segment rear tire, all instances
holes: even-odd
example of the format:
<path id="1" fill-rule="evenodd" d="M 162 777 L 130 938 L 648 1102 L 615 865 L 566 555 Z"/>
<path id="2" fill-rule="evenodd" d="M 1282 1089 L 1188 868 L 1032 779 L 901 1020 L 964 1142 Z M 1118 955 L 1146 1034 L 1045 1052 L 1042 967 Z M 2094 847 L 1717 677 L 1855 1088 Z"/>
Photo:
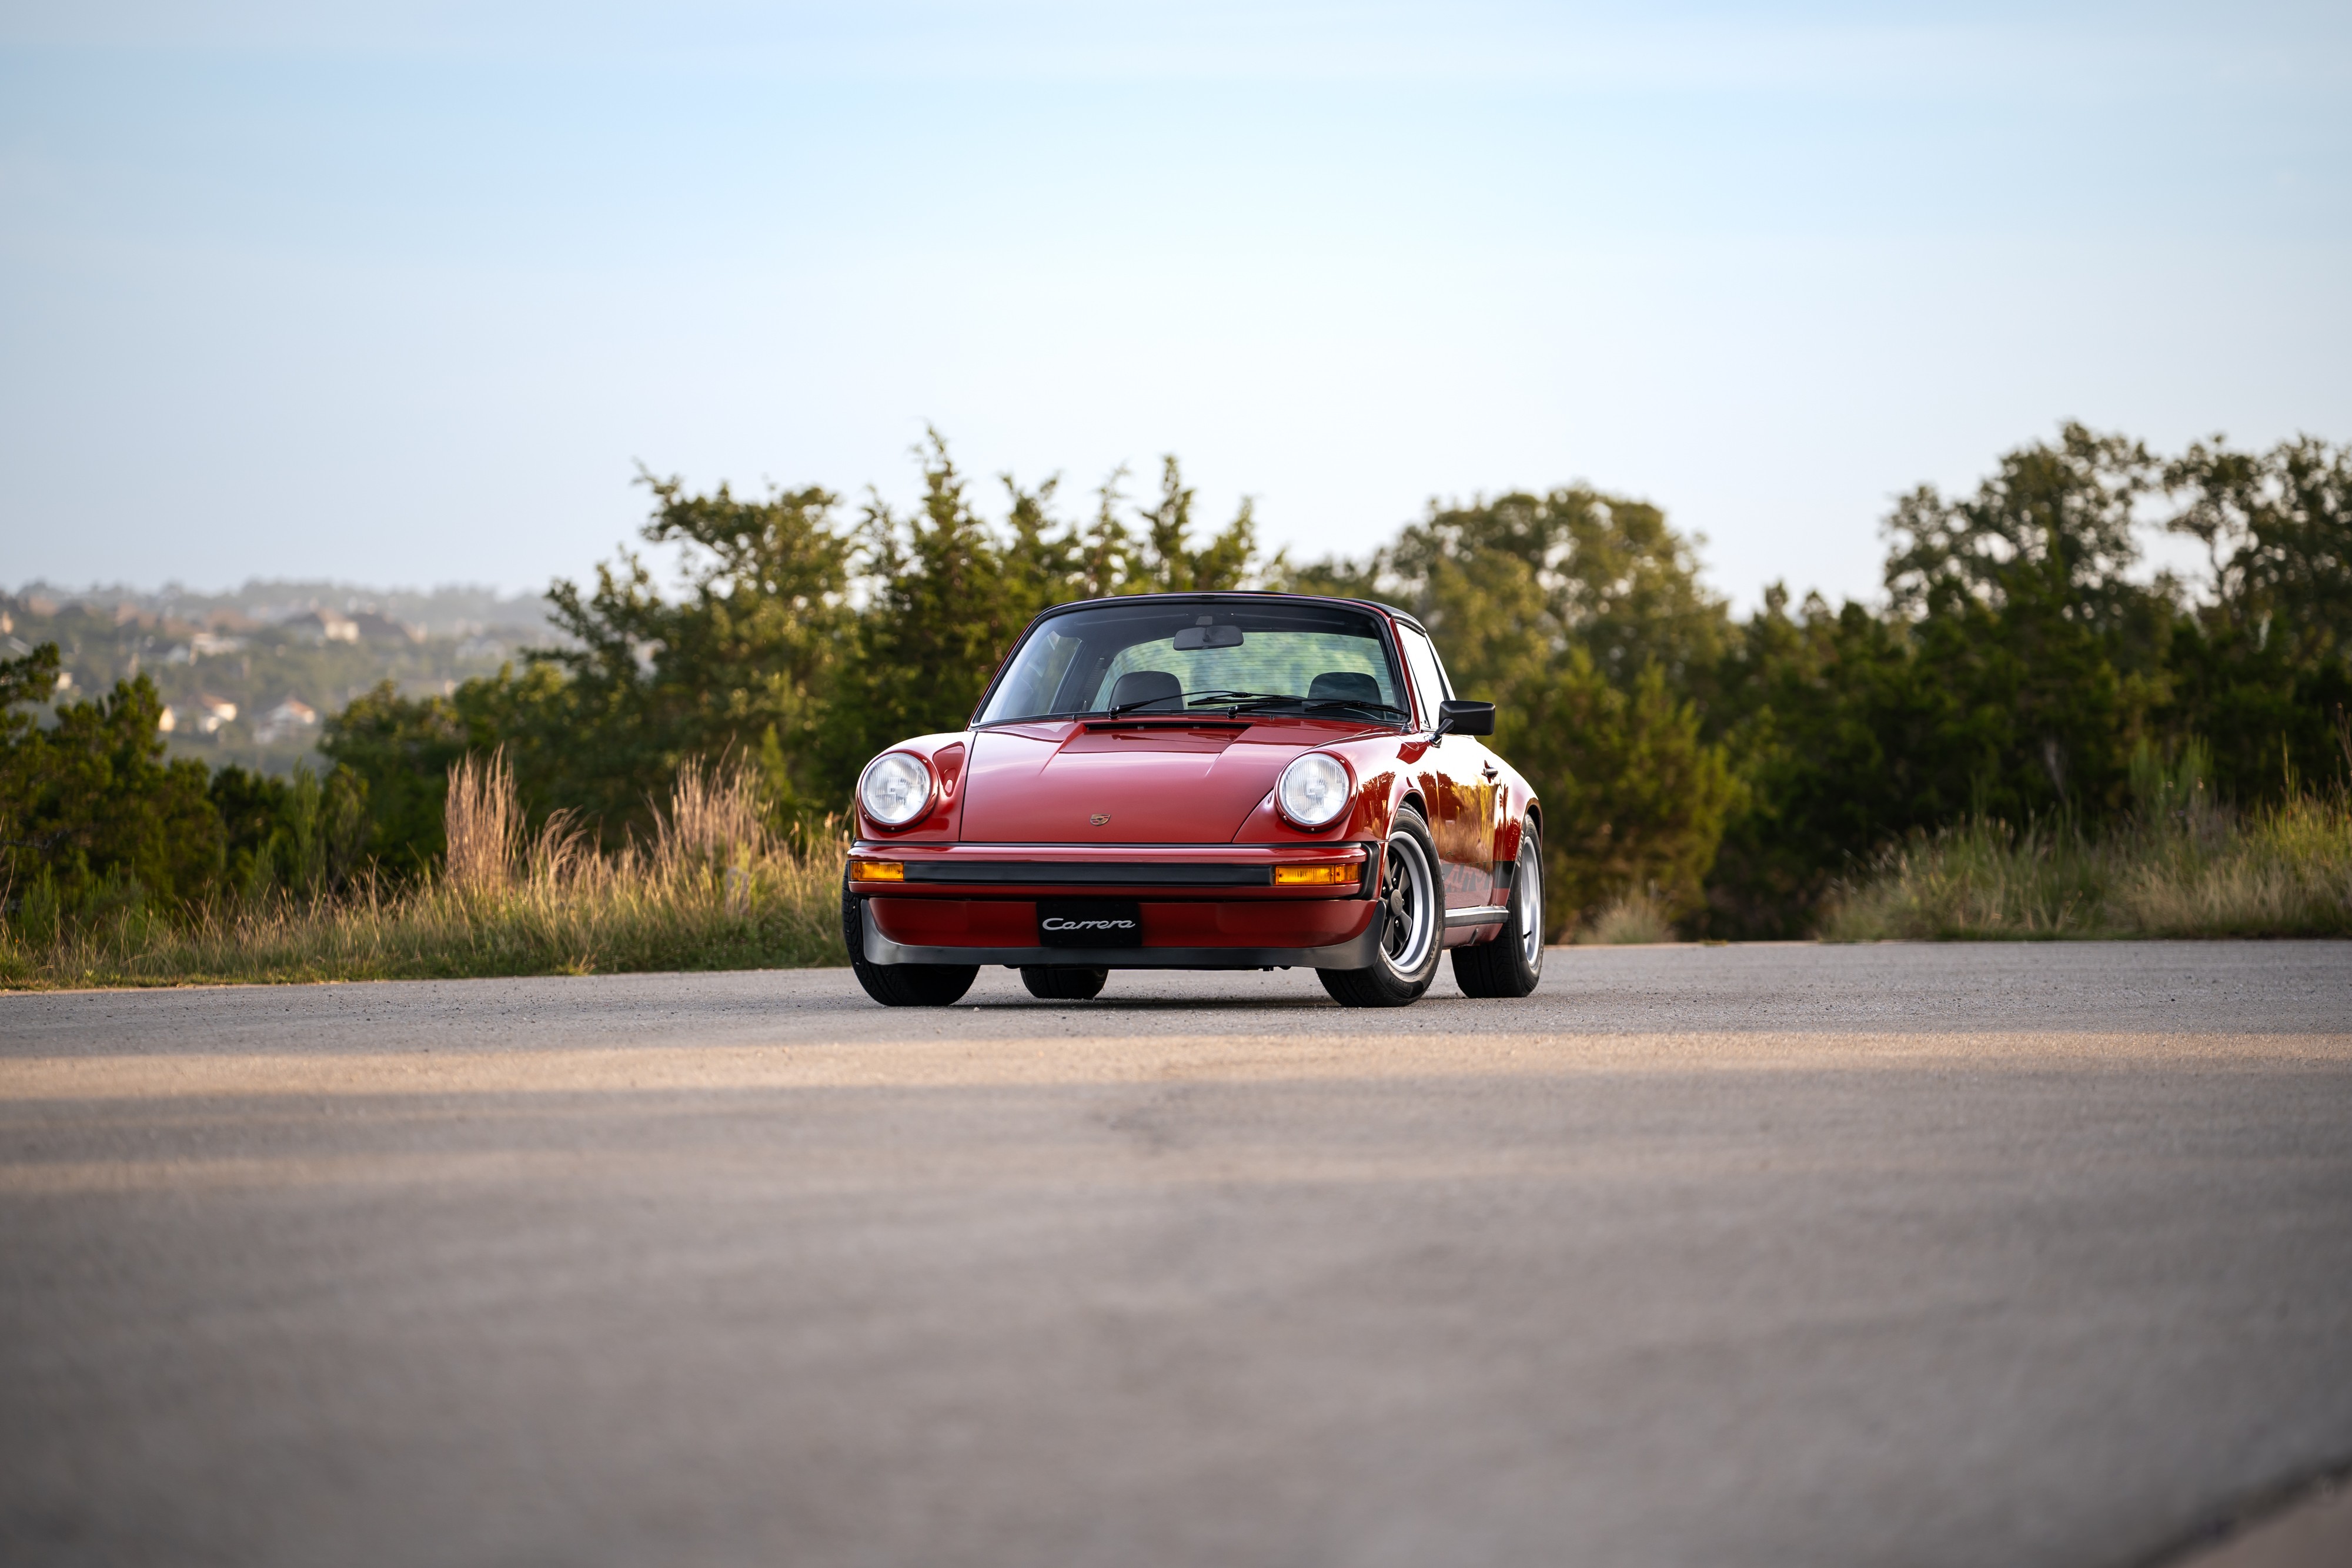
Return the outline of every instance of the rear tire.
<path id="1" fill-rule="evenodd" d="M 1087 1000 L 1097 997 L 1107 983 L 1108 969 L 1062 966 L 1024 966 L 1020 972 L 1024 986 L 1034 997 L 1046 1000 Z"/>
<path id="2" fill-rule="evenodd" d="M 979 972 L 977 965 L 874 965 L 865 956 L 862 900 L 850 892 L 845 876 L 842 910 L 845 942 L 854 973 L 869 997 L 885 1006 L 946 1007 L 964 997 Z"/>
<path id="3" fill-rule="evenodd" d="M 1544 935 L 1543 862 L 1536 826 L 1531 822 L 1523 827 L 1504 930 L 1486 942 L 1453 950 L 1454 976 L 1463 993 L 1473 998 L 1514 998 L 1532 994 L 1540 980 Z"/>
<path id="4" fill-rule="evenodd" d="M 1318 977 L 1328 994 L 1343 1007 L 1402 1007 L 1419 999 L 1434 978 L 1443 949 L 1444 903 L 1435 843 L 1421 814 L 1409 806 L 1397 811 L 1381 860 L 1378 889 L 1379 953 L 1372 967 L 1357 970 L 1318 970 Z"/>

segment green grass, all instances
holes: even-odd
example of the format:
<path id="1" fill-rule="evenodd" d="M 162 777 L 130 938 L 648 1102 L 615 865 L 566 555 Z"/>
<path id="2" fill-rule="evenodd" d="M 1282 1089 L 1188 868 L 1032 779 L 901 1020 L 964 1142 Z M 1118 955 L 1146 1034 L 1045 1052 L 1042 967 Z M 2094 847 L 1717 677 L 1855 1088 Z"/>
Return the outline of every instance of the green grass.
<path id="1" fill-rule="evenodd" d="M 2135 823 L 2096 839 L 2062 824 L 2034 824 L 2020 830 L 1985 820 L 1918 839 L 1888 852 L 1829 905 L 1820 933 L 1828 940 L 2352 936 L 2352 800 L 2340 793 L 2326 798 L 2305 796 L 2241 814 L 2195 798 L 2168 810 L 2143 810 Z"/>
<path id="2" fill-rule="evenodd" d="M 601 856 L 562 818 L 525 841 L 509 780 L 495 760 L 453 782 L 449 865 L 420 883 L 390 892 L 364 883 L 343 895 L 304 899 L 286 894 L 198 911 L 163 911 L 131 899 L 110 910 L 77 915 L 46 905 L 36 891 L 0 928 L 0 987 L 25 988 L 351 980 L 807 967 L 845 964 L 838 904 L 846 840 L 827 831 L 789 846 L 762 827 L 748 779 L 686 772 L 655 841 Z"/>

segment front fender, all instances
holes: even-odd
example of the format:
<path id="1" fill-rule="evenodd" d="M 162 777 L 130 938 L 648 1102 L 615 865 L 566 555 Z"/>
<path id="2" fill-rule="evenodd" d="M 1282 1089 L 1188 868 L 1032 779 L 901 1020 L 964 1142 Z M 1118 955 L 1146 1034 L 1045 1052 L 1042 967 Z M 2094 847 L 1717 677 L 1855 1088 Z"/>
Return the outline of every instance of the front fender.
<path id="1" fill-rule="evenodd" d="M 1232 839 L 1234 843 L 1317 843 L 1385 839 L 1397 806 L 1412 785 L 1400 761 L 1399 746 L 1392 736 L 1379 740 L 1344 741 L 1314 748 L 1340 758 L 1348 766 L 1356 784 L 1349 810 L 1331 827 L 1309 831 L 1296 827 L 1281 815 L 1270 789 L 1252 810 Z"/>
<path id="2" fill-rule="evenodd" d="M 1541 821 L 1540 805 L 1526 780 L 1506 766 L 1503 789 L 1497 792 L 1498 818 L 1496 837 L 1496 860 L 1499 869 L 1517 861 L 1526 829 L 1531 821 L 1540 833 Z"/>
<path id="3" fill-rule="evenodd" d="M 891 752 L 906 752 L 920 758 L 931 768 L 937 786 L 931 810 L 912 824 L 895 829 L 882 825 L 866 815 L 860 801 L 852 804 L 858 839 L 882 842 L 914 843 L 954 842 L 961 837 L 965 774 L 971 753 L 971 733 L 966 731 L 940 733 L 917 737 L 886 748 L 876 757 Z"/>

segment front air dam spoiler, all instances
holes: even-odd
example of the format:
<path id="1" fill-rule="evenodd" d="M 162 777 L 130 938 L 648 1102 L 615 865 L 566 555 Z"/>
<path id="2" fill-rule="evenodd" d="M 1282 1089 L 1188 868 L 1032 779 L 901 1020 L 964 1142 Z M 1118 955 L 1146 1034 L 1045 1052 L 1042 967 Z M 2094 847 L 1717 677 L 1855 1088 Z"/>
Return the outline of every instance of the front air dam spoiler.
<path id="1" fill-rule="evenodd" d="M 866 961 L 875 965 L 982 965 L 1066 967 L 1096 968 L 1243 969 L 1289 967 L 1344 970 L 1368 969 L 1377 961 L 1385 910 L 1377 910 L 1361 936 L 1339 944 L 1312 948 L 1150 946 L 1102 949 L 1034 946 L 1013 947 L 932 946 L 900 944 L 880 934 L 868 902 L 859 901 Z"/>

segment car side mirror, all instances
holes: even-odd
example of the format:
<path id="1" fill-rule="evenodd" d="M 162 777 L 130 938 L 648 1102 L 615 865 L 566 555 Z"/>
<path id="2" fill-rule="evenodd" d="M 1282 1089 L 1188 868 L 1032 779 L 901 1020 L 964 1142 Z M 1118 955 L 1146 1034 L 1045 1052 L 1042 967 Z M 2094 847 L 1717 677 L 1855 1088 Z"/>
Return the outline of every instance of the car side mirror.
<path id="1" fill-rule="evenodd" d="M 1440 736 L 1451 733 L 1475 737 L 1489 737 L 1495 733 L 1496 706 L 1493 702 L 1446 700 L 1440 704 L 1439 719 L 1434 734 Z"/>

